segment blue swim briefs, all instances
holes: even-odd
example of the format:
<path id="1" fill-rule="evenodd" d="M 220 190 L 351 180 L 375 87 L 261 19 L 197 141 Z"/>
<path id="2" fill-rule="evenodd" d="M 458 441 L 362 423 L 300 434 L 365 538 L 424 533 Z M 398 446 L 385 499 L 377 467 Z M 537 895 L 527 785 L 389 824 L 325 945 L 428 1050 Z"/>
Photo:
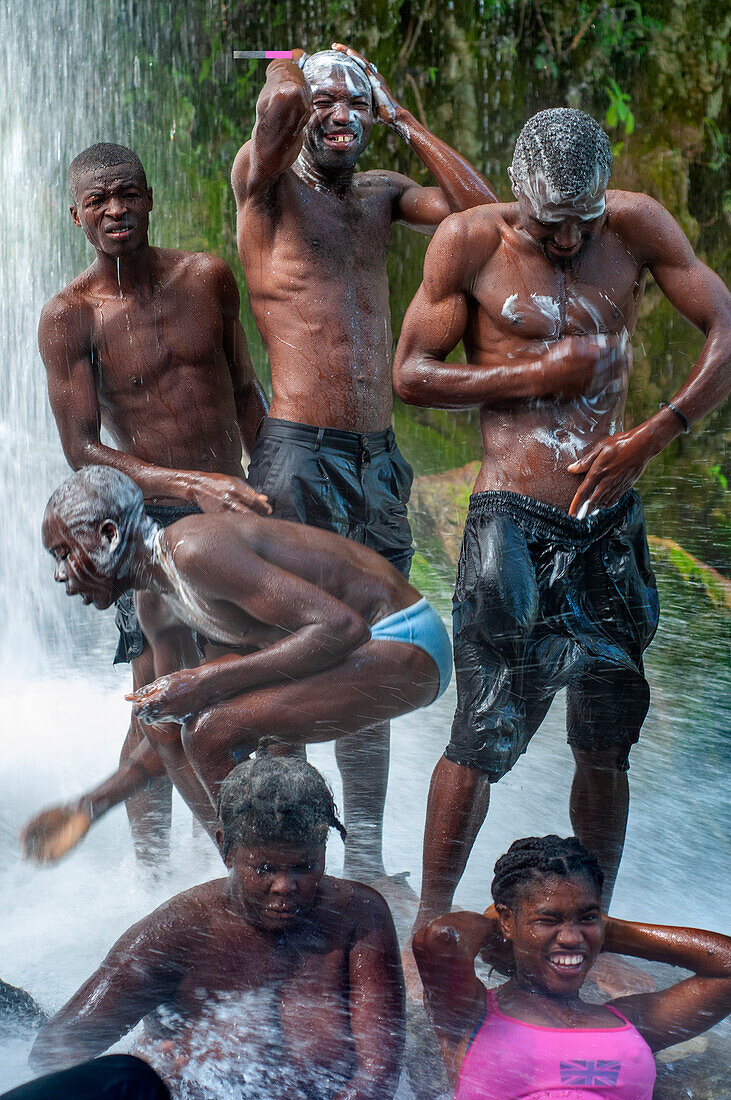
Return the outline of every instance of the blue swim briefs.
<path id="1" fill-rule="evenodd" d="M 439 674 L 439 689 L 435 699 L 440 697 L 446 690 L 451 678 L 453 665 L 451 639 L 439 615 L 425 597 L 419 601 L 376 622 L 371 628 L 371 640 L 389 640 L 411 644 L 420 648 L 429 655 L 436 664 Z"/>

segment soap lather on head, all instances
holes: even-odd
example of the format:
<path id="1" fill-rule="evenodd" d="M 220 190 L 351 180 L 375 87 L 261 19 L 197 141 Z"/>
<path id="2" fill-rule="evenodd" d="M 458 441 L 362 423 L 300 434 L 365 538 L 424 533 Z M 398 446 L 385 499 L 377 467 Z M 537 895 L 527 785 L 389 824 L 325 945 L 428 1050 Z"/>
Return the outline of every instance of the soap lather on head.
<path id="1" fill-rule="evenodd" d="M 612 172 L 613 158 L 609 140 L 597 122 L 584 112 L 570 108 L 553 108 L 536 113 L 526 124 L 517 138 L 512 164 L 508 171 L 514 193 L 518 199 L 523 195 L 528 199 L 537 219 L 545 222 L 560 221 L 569 214 L 585 220 L 599 217 L 605 210 L 605 193 Z"/>

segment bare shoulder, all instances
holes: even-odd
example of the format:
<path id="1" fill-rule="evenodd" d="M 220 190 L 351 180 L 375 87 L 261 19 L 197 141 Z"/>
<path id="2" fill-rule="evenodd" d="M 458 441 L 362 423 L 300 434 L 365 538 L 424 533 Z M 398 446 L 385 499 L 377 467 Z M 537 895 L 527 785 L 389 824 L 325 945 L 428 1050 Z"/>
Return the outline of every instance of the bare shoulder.
<path id="1" fill-rule="evenodd" d="M 332 878 L 327 875 L 323 880 L 326 903 L 341 915 L 342 927 L 348 929 L 351 937 L 357 940 L 373 932 L 384 932 L 395 937 L 390 910 L 384 898 L 375 889 L 356 881 Z"/>
<path id="2" fill-rule="evenodd" d="M 235 558 L 240 559 L 242 555 L 252 561 L 257 552 L 252 545 L 257 527 L 256 521 L 259 517 L 253 512 L 219 512 L 215 513 L 192 514 L 184 517 L 165 529 L 163 537 L 177 568 L 191 581 L 208 587 L 220 569 L 230 578 Z M 241 578 L 242 583 L 247 577 L 244 572 Z"/>
<path id="3" fill-rule="evenodd" d="M 93 324 L 93 297 L 90 272 L 88 269 L 45 303 L 42 309 L 39 321 L 38 334 L 42 355 L 47 347 L 61 340 L 69 350 L 73 345 L 85 342 L 91 335 Z"/>
<path id="4" fill-rule="evenodd" d="M 657 200 L 644 193 L 613 190 L 607 192 L 607 204 L 608 224 L 639 263 L 651 263 L 657 259 L 673 256 L 679 260 L 687 259 L 693 256 L 691 247 L 680 225 L 670 212 Z"/>
<path id="5" fill-rule="evenodd" d="M 506 229 L 505 204 L 487 204 L 465 211 L 451 214 L 439 225 L 427 250 L 424 267 L 424 286 L 427 292 L 433 291 L 440 292 L 447 288 L 468 290 L 498 247 Z"/>

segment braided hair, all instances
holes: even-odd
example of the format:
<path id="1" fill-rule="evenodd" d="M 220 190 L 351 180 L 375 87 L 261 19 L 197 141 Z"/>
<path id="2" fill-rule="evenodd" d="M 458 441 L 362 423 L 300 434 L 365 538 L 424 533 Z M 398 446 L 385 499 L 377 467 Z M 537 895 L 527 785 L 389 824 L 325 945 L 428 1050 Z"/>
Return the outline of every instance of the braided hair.
<path id="1" fill-rule="evenodd" d="M 323 776 L 307 762 L 298 758 L 266 755 L 244 761 L 233 769 L 221 784 L 217 807 L 223 835 L 221 848 L 224 860 L 234 846 L 283 842 L 296 844 L 306 848 L 324 846 L 330 827 L 335 828 L 344 840 L 347 831 L 337 817 L 332 793 Z"/>
<path id="2" fill-rule="evenodd" d="M 520 891 L 538 879 L 553 875 L 567 878 L 582 875 L 601 893 L 604 876 L 595 857 L 591 855 L 576 837 L 561 838 L 553 834 L 542 837 L 529 837 L 516 840 L 505 854 L 496 861 L 491 889 L 494 904 L 513 909 Z"/>

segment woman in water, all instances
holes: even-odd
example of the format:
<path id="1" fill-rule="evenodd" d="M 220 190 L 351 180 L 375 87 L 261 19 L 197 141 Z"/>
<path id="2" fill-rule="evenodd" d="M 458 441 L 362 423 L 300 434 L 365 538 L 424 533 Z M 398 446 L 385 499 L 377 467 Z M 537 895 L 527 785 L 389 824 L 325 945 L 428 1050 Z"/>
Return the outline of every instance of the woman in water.
<path id="1" fill-rule="evenodd" d="M 600 900 L 603 876 L 597 863 L 576 838 L 547 837 L 518 839 L 496 863 L 492 891 L 494 903 L 483 915 L 467 912 L 446 914 L 419 931 L 412 944 L 425 989 L 425 1003 L 435 1027 L 456 1100 L 533 1100 L 550 1094 L 578 1100 L 586 1095 L 609 1100 L 651 1100 L 655 1078 L 653 1052 L 695 1036 L 721 1020 L 731 1009 L 731 938 L 712 932 L 635 923 L 601 915 Z M 623 997 L 602 1005 L 586 1003 L 580 995 L 584 980 L 602 949 L 694 970 L 694 975 L 662 991 Z M 504 985 L 489 991 L 476 976 L 474 965 L 477 954 L 511 977 Z"/>

